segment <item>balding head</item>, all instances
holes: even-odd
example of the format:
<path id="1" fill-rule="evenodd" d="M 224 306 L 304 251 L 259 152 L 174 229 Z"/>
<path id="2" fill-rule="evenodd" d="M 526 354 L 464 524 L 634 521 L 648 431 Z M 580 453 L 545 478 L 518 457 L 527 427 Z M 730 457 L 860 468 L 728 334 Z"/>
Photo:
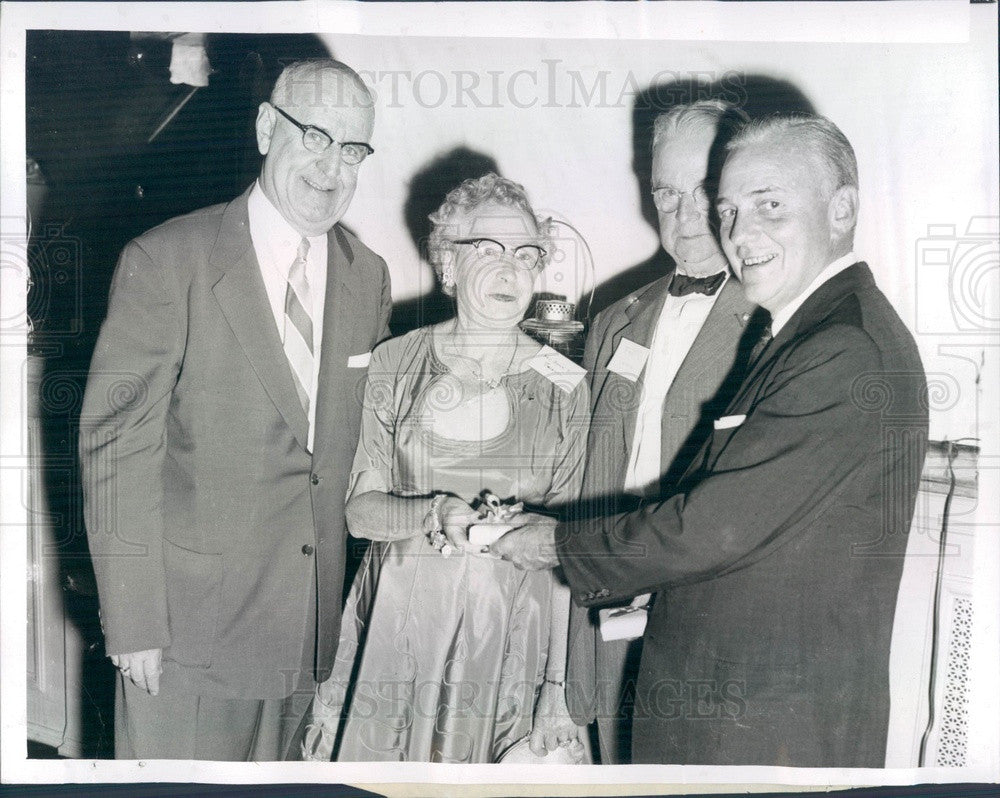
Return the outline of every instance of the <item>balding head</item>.
<path id="1" fill-rule="evenodd" d="M 260 103 L 256 126 L 259 151 L 265 156 L 259 182 L 266 196 L 293 228 L 302 235 L 311 237 L 327 232 L 343 217 L 354 195 L 361 163 L 345 161 L 341 154 L 359 150 L 357 146 L 342 150 L 344 144 L 369 145 L 374 125 L 372 96 L 357 73 L 342 63 L 331 59 L 319 59 L 293 63 L 284 69 L 277 81 L 269 102 Z M 315 146 L 315 130 L 310 133 L 310 146 L 306 146 L 304 127 L 321 130 L 332 142 L 324 149 Z"/>
<path id="2" fill-rule="evenodd" d="M 374 105 L 371 93 L 357 73 L 347 65 L 333 59 L 311 59 L 292 63 L 283 69 L 276 82 L 270 98 L 271 104 L 284 108 L 299 108 L 314 105 L 332 105 L 342 108 L 360 108 L 373 110 Z"/>

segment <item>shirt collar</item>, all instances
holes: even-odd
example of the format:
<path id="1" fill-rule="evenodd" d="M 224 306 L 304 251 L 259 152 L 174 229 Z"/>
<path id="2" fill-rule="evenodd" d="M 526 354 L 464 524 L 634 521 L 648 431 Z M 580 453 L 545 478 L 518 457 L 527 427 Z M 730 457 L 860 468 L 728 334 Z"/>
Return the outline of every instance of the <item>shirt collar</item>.
<path id="1" fill-rule="evenodd" d="M 259 241 L 264 248 L 268 258 L 286 278 L 292 263 L 296 256 L 302 236 L 281 214 L 264 192 L 258 180 L 255 182 L 248 198 L 248 215 L 255 242 Z M 311 253 L 316 249 L 315 245 L 326 238 L 325 234 L 320 236 L 308 237 Z"/>
<path id="2" fill-rule="evenodd" d="M 804 291 L 788 304 L 772 316 L 771 327 L 772 337 L 776 337 L 781 328 L 785 326 L 791 317 L 820 286 L 858 261 L 855 253 L 852 251 L 847 254 L 835 260 L 821 271 Z"/>

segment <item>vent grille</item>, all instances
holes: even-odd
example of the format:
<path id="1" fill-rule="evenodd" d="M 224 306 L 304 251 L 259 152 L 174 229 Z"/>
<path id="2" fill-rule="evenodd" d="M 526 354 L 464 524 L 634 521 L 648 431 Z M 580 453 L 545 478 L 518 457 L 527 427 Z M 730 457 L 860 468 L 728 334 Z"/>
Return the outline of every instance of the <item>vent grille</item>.
<path id="1" fill-rule="evenodd" d="M 960 767 L 966 765 L 969 693 L 969 675 L 972 626 L 972 603 L 970 599 L 955 597 L 952 607 L 950 642 L 947 657 L 941 728 L 936 761 L 937 766 Z"/>

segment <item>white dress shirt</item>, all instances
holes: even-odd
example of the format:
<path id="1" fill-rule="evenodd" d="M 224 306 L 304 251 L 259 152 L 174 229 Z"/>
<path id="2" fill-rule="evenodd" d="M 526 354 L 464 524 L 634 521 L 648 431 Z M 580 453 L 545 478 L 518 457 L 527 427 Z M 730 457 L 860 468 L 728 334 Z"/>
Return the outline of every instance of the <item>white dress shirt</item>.
<path id="1" fill-rule="evenodd" d="M 284 307 L 289 270 L 295 259 L 302 236 L 287 221 L 273 205 L 257 181 L 248 196 L 248 209 L 250 234 L 274 320 L 283 344 L 285 332 L 285 316 Z M 327 235 L 307 237 L 310 245 L 306 265 L 306 275 L 313 307 L 309 310 L 313 328 L 313 372 L 311 385 L 307 387 L 310 397 L 308 419 L 309 427 L 307 448 L 312 451 L 314 441 L 318 378 L 320 364 L 327 271 Z"/>
<path id="2" fill-rule="evenodd" d="M 713 296 L 695 293 L 679 297 L 667 295 L 655 329 L 646 363 L 641 399 L 637 410 L 635 430 L 624 485 L 625 492 L 640 495 L 658 493 L 661 474 L 661 432 L 663 403 L 675 377 L 725 285 L 725 280 Z"/>
<path id="3" fill-rule="evenodd" d="M 772 337 L 776 337 L 781 328 L 786 324 L 791 317 L 812 294 L 823 284 L 858 261 L 857 255 L 852 251 L 837 259 L 826 267 L 816 277 L 804 291 L 783 308 L 772 315 L 771 328 Z"/>

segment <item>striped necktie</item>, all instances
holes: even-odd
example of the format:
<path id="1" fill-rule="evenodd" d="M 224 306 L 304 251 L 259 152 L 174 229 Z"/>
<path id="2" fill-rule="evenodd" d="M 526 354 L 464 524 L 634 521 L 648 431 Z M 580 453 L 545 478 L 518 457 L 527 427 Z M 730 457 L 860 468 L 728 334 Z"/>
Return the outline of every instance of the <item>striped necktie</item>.
<path id="1" fill-rule="evenodd" d="M 312 303 L 306 273 L 306 260 L 310 244 L 304 236 L 299 245 L 296 256 L 288 273 L 284 310 L 285 315 L 284 350 L 292 371 L 294 384 L 301 403 L 308 417 L 311 401 L 310 393 L 314 368 L 313 355 L 313 328 L 311 314 Z"/>

